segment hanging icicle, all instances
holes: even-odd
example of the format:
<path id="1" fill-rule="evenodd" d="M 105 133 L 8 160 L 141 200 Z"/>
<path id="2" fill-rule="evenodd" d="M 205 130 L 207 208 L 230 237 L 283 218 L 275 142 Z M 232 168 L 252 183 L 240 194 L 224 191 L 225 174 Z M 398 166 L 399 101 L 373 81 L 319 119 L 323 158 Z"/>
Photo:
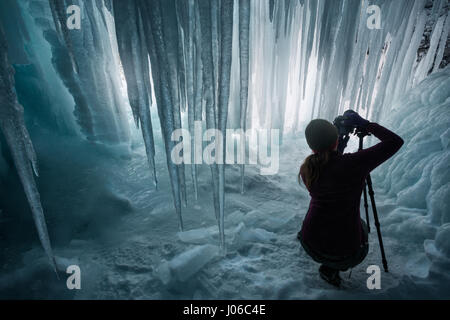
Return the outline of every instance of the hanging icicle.
<path id="1" fill-rule="evenodd" d="M 15 89 L 14 70 L 8 59 L 8 48 L 5 35 L 2 27 L 0 23 L 0 128 L 8 146 L 17 172 L 22 185 L 31 210 L 40 241 L 51 265 L 57 276 L 57 268 L 55 259 L 52 249 L 38 189 L 33 175 L 38 176 L 38 167 L 36 154 L 31 140 L 24 122 L 24 111 L 22 105 L 18 102 Z"/>
<path id="2" fill-rule="evenodd" d="M 247 120 L 248 98 L 249 74 L 249 60 L 250 26 L 250 0 L 239 0 L 239 41 L 240 63 L 240 127 L 245 133 L 247 126 Z M 241 193 L 244 193 L 244 175 L 245 165 L 241 164 L 240 168 L 241 180 Z"/>
<path id="3" fill-rule="evenodd" d="M 151 98 L 151 91 L 149 75 L 148 52 L 146 45 L 143 24 L 135 1 L 126 1 L 114 0 L 114 5 L 116 32 L 118 47 L 127 84 L 128 97 L 136 126 L 141 128 L 149 165 L 153 173 L 154 184 L 157 186 L 157 182 L 155 162 L 155 150 L 152 124 L 150 112 Z"/>

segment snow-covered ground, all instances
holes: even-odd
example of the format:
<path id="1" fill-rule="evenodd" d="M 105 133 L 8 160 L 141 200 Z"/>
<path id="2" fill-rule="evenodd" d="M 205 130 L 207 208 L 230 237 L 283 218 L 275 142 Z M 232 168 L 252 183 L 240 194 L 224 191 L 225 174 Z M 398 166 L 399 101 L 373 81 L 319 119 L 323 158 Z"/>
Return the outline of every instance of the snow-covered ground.
<path id="1" fill-rule="evenodd" d="M 376 198 L 390 272 L 381 274 L 381 290 L 368 290 L 366 268 L 371 264 L 382 265 L 373 219 L 369 254 L 364 262 L 350 272 L 342 273 L 343 288 L 335 289 L 319 278 L 318 265 L 307 256 L 295 238 L 309 203 L 309 197 L 304 186 L 297 183 L 297 170 L 309 151 L 302 135 L 286 137 L 280 153 L 280 172 L 273 176 L 260 176 L 258 167 L 246 166 L 245 194 L 239 194 L 239 167 L 229 166 L 226 170 L 226 253 L 222 254 L 218 247 L 218 230 L 213 208 L 209 167 L 201 166 L 199 178 L 199 199 L 194 201 L 192 187 L 188 191 L 188 207 L 183 209 L 185 231 L 180 233 L 173 206 L 162 145 L 157 145 L 157 170 L 161 182 L 158 190 L 154 189 L 143 145 L 137 145 L 130 156 L 118 157 L 119 152 L 103 151 L 88 145 L 65 140 L 58 145 L 43 138 L 35 142 L 40 153 L 49 157 L 40 161 L 47 164 L 41 171 L 42 187 L 41 192 L 55 253 L 61 269 L 73 263 L 81 267 L 81 290 L 67 290 L 64 273 L 60 281 L 56 279 L 37 240 L 27 244 L 12 245 L 3 249 L 2 256 L 7 258 L 0 275 L 0 298 L 114 299 L 233 299 L 398 298 L 450 298 L 449 156 L 450 67 L 442 72 L 434 74 L 404 98 L 382 124 L 399 133 L 406 141 L 399 153 L 373 172 Z M 52 157 L 52 151 L 62 147 L 70 144 L 73 152 Z M 44 180 L 53 181 L 50 187 Z"/>

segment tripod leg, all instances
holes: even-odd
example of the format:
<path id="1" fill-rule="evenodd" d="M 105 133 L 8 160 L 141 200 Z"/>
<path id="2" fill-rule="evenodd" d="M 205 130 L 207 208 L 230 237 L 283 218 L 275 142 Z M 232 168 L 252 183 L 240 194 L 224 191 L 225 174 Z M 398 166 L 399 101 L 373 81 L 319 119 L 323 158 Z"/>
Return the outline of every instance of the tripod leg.
<path id="1" fill-rule="evenodd" d="M 369 216 L 368 210 L 367 193 L 367 185 L 365 181 L 364 188 L 364 194 L 363 192 L 364 198 L 364 205 L 366 216 L 366 222 L 368 230 L 368 233 L 370 233 L 370 229 Z M 363 150 L 363 136 L 359 136 L 359 151 Z"/>
<path id="2" fill-rule="evenodd" d="M 370 174 L 367 177 L 367 185 L 372 207 L 374 217 L 374 221 L 377 231 L 378 238 L 379 242 L 383 265 L 385 272 L 388 272 L 388 267 L 384 249 L 382 237 L 380 227 L 375 201 L 374 194 L 371 177 Z"/>
<path id="3" fill-rule="evenodd" d="M 364 197 L 364 205 L 366 217 L 366 222 L 368 230 L 368 233 L 370 233 L 370 225 L 368 209 L 367 194 L 367 186 L 365 182 L 363 193 Z"/>

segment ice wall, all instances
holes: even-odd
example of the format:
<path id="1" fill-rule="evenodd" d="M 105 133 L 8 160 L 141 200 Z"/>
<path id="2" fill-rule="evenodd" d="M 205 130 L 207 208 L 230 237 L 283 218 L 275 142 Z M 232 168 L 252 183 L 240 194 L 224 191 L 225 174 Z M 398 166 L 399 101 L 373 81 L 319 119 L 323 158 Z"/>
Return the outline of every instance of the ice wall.
<path id="1" fill-rule="evenodd" d="M 409 91 L 397 103 L 393 105 L 390 111 L 381 121 L 388 127 L 395 128 L 397 133 L 404 138 L 405 144 L 392 161 L 385 164 L 383 170 L 377 170 L 376 185 L 382 187 L 389 195 L 395 199 L 396 208 L 385 218 L 385 224 L 390 225 L 386 231 L 395 231 L 395 236 L 406 237 L 412 241 L 423 243 L 428 257 L 432 262 L 430 277 L 441 277 L 447 275 L 450 267 L 450 156 L 450 89 L 450 66 L 445 69 L 431 75 L 413 89 Z"/>

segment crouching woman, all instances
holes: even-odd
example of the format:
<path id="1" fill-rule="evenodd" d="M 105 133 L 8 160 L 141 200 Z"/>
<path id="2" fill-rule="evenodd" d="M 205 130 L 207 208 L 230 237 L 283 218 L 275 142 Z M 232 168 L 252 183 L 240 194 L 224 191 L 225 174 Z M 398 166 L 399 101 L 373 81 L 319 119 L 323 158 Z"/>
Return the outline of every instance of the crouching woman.
<path id="1" fill-rule="evenodd" d="M 340 286 L 341 280 L 338 271 L 344 271 L 361 263 L 365 258 L 368 252 L 368 233 L 366 224 L 360 217 L 360 201 L 366 178 L 371 171 L 395 154 L 403 144 L 403 140 L 399 136 L 378 124 L 369 122 L 361 117 L 354 111 L 349 110 L 344 115 L 344 125 L 348 127 L 357 127 L 370 133 L 382 141 L 372 147 L 354 153 L 342 154 L 344 141 L 339 140 L 337 128 L 328 121 L 320 119 L 312 120 L 306 128 L 305 134 L 307 142 L 313 153 L 306 158 L 300 169 L 298 181 L 302 180 L 310 194 L 311 198 L 308 210 L 299 233 L 298 237 L 305 251 L 312 259 L 321 264 L 319 268 L 319 274 L 326 281 L 336 286 Z"/>

